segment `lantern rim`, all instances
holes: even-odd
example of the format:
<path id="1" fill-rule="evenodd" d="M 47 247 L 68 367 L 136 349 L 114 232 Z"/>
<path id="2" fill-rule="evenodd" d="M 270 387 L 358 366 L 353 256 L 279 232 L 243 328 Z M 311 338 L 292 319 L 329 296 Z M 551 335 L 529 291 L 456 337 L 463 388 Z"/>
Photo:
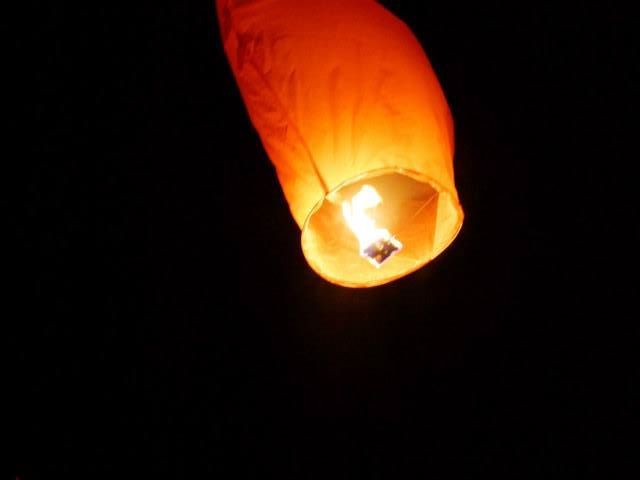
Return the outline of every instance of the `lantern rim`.
<path id="1" fill-rule="evenodd" d="M 304 256 L 310 266 L 319 276 L 333 284 L 350 288 L 365 288 L 383 285 L 415 272 L 430 262 L 447 249 L 457 236 L 462 226 L 464 219 L 464 214 L 456 191 L 446 188 L 432 177 L 428 175 L 408 169 L 397 167 L 387 167 L 367 171 L 350 178 L 342 182 L 325 194 L 314 206 L 306 217 L 301 232 L 301 245 Z M 326 272 L 316 259 L 317 255 L 311 251 L 307 241 L 311 229 L 310 224 L 315 215 L 320 211 L 324 204 L 339 193 L 344 188 L 365 180 L 393 174 L 402 175 L 433 188 L 440 195 L 444 195 L 448 201 L 448 205 L 453 207 L 456 217 L 456 221 L 453 227 L 449 228 L 445 239 L 427 256 L 419 261 L 413 266 L 405 269 L 399 273 L 363 282 L 349 281 L 332 275 Z"/>

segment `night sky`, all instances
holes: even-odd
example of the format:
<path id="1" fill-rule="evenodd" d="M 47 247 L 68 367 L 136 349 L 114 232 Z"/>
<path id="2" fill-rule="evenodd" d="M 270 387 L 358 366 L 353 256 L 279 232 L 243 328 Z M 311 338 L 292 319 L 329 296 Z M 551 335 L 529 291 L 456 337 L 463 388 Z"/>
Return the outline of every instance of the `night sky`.
<path id="1" fill-rule="evenodd" d="M 639 380 L 635 255 L 640 234 L 633 178 L 639 152 L 624 142 L 637 124 L 634 107 L 639 47 L 631 40 L 638 20 L 613 5 L 567 8 L 517 2 L 476 2 L 475 7 L 449 2 L 384 1 L 385 5 L 411 27 L 428 54 L 449 101 L 456 127 L 455 181 L 466 216 L 460 235 L 442 255 L 420 271 L 380 288 L 356 290 L 330 285 L 310 270 L 301 252 L 299 230 L 290 214 L 273 169 L 248 118 L 219 40 L 213 0 L 202 2 L 150 2 L 77 8 L 58 2 L 36 8 L 16 45 L 28 64 L 22 107 L 29 124 L 22 148 L 27 175 L 19 184 L 16 238 L 24 258 L 11 283 L 19 288 L 19 309 L 6 311 L 11 357 L 8 384 L 10 478 L 242 478 L 342 479 L 477 478 L 501 473 L 513 478 L 605 478 L 637 468 Z"/>

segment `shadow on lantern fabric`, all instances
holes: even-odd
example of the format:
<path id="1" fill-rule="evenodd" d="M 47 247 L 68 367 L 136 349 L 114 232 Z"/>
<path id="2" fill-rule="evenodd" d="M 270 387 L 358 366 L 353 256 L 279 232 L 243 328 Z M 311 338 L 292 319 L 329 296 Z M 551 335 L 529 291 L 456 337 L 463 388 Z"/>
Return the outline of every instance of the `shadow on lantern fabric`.
<path id="1" fill-rule="evenodd" d="M 374 0 L 217 0 L 217 10 L 225 50 L 251 119 L 272 162 L 293 215 L 302 231 L 301 246 L 309 265 L 326 280 L 347 287 L 368 287 L 390 282 L 425 265 L 451 243 L 461 227 L 463 215 L 454 182 L 453 163 L 454 138 L 451 115 L 441 87 L 422 48 L 407 26 Z"/>

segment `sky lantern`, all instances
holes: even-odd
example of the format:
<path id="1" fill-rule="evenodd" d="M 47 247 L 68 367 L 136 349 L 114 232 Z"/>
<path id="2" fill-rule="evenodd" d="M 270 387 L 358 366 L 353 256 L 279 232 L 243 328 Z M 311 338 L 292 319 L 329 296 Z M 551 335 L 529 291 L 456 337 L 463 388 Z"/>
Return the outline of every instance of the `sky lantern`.
<path id="1" fill-rule="evenodd" d="M 225 51 L 251 119 L 272 162 L 294 218 L 302 231 L 301 248 L 311 268 L 328 281 L 348 287 L 369 287 L 390 282 L 420 268 L 441 253 L 452 242 L 461 228 L 463 215 L 454 182 L 453 162 L 454 140 L 452 119 L 443 91 L 423 50 L 408 27 L 374 0 L 217 0 L 217 10 Z"/>

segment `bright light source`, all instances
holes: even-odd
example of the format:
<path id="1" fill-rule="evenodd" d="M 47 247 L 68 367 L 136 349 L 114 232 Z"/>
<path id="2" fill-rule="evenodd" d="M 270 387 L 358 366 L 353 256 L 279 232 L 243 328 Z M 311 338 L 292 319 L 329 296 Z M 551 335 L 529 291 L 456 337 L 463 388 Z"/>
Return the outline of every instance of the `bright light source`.
<path id="1" fill-rule="evenodd" d="M 347 224 L 359 241 L 360 249 L 360 255 L 367 259 L 371 264 L 378 268 L 393 255 L 401 250 L 403 246 L 401 242 L 392 236 L 388 230 L 376 227 L 375 221 L 367 215 L 366 210 L 374 208 L 383 201 L 375 188 L 369 185 L 363 185 L 361 189 L 351 200 L 342 202 L 342 211 Z"/>

